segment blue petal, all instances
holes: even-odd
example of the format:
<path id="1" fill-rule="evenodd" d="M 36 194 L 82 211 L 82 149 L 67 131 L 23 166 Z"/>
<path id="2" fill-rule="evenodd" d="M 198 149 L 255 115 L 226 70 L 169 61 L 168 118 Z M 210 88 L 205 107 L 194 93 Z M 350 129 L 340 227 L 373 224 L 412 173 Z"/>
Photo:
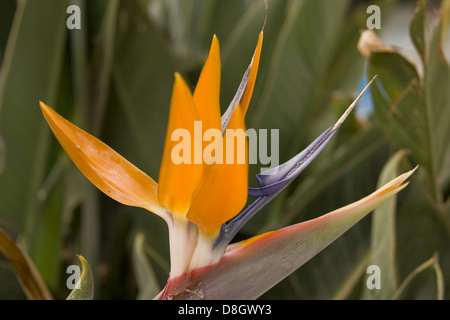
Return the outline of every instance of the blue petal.
<path id="1" fill-rule="evenodd" d="M 338 129 L 332 131 L 333 127 L 330 127 L 315 140 L 304 150 L 285 163 L 274 168 L 269 169 L 263 173 L 256 175 L 256 178 L 260 187 L 258 188 L 249 188 L 249 195 L 254 196 L 270 195 L 274 193 L 278 193 L 302 172 L 315 158 L 323 149 Z"/>
<path id="2" fill-rule="evenodd" d="M 223 134 L 228 126 L 231 116 L 233 113 L 238 103 L 241 101 L 247 85 L 251 69 L 251 63 L 244 74 L 238 89 L 224 114 L 223 114 L 221 118 L 222 128 L 222 134 Z"/>
<path id="3" fill-rule="evenodd" d="M 260 188 L 249 188 L 249 195 L 259 197 L 253 202 L 247 208 L 223 227 L 221 231 L 221 235 L 217 241 L 216 246 L 228 245 L 240 229 L 261 209 L 274 198 L 290 183 L 312 162 L 323 149 L 333 136 L 338 128 L 334 129 L 330 127 L 315 140 L 308 147 L 288 161 L 281 165 L 266 171 L 262 174 L 256 176 Z M 272 173 L 270 176 L 266 173 Z"/>

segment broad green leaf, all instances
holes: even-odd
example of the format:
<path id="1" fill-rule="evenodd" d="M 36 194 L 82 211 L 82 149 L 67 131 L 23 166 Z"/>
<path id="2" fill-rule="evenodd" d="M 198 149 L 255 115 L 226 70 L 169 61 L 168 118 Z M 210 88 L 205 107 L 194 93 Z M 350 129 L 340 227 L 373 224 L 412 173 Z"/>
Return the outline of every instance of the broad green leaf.
<path id="1" fill-rule="evenodd" d="M 4 232 L 2 228 L 0 228 L 0 253 L 7 258 L 17 277 L 28 299 L 33 300 L 48 300 L 52 299 L 51 294 L 33 263 L 27 254 Z"/>
<path id="2" fill-rule="evenodd" d="M 450 177 L 442 177 L 442 170 L 449 164 L 444 161 L 446 153 L 450 146 L 450 91 L 448 89 L 450 85 L 450 66 L 443 53 L 442 34 L 444 32 L 442 22 L 440 21 L 434 32 L 430 45 L 428 62 L 425 69 L 424 88 L 425 102 L 425 119 L 428 131 L 428 144 L 422 147 L 428 147 L 428 153 L 432 167 L 430 169 L 430 173 L 433 185 L 435 195 L 437 201 L 442 201 L 442 196 L 438 194 L 442 192 L 444 179 L 449 179 Z"/>
<path id="3" fill-rule="evenodd" d="M 393 196 L 375 209 L 372 215 L 372 226 L 371 237 L 370 258 L 367 265 L 376 265 L 382 270 L 381 285 L 382 290 L 371 290 L 365 285 L 362 296 L 365 299 L 390 299 L 397 287 L 396 249 L 396 199 L 397 196 Z M 400 163 L 404 158 L 406 154 L 404 150 L 402 150 L 393 155 L 384 168 L 380 176 L 378 184 L 381 186 L 396 177 L 399 173 L 399 167 Z"/>
<path id="4" fill-rule="evenodd" d="M 435 203 L 424 190 L 418 171 L 416 178 L 398 199 L 397 218 L 396 222 L 397 228 L 397 248 L 396 257 L 398 273 L 398 279 L 402 281 L 416 268 L 425 261 L 429 259 L 432 254 L 436 253 L 440 256 L 439 263 L 443 271 L 445 282 L 445 298 L 450 294 L 450 284 L 448 276 L 448 270 L 450 270 L 450 261 L 446 258 L 450 255 L 447 221 L 443 219 L 445 217 L 436 214 Z"/>
<path id="5" fill-rule="evenodd" d="M 154 298 L 161 290 L 161 288 L 157 279 L 153 268 L 145 252 L 144 235 L 141 233 L 136 235 L 134 242 L 133 249 L 133 258 L 134 268 L 136 275 L 136 281 L 139 288 L 139 293 L 136 299 L 143 300 L 149 300 Z"/>
<path id="6" fill-rule="evenodd" d="M 420 77 L 415 67 L 404 57 L 397 52 L 373 52 L 369 60 L 368 74 L 380 74 L 379 78 L 372 90 L 376 116 L 380 125 L 390 139 L 400 147 L 410 149 L 413 158 L 425 168 L 429 177 L 428 190 L 437 203 L 437 208 L 441 215 L 443 211 L 442 204 L 442 182 L 449 178 L 442 177 L 442 173 L 446 151 L 449 146 L 450 93 L 447 89 L 450 84 L 450 68 L 443 53 L 442 44 L 442 37 L 443 33 L 442 24 L 439 17 L 431 34 L 431 40 L 426 48 L 420 49 L 425 42 L 423 33 L 425 29 L 426 16 L 424 10 L 424 2 L 420 2 L 411 26 L 412 39 L 425 56 L 424 67 L 424 75 Z"/>
<path id="7" fill-rule="evenodd" d="M 413 65 L 397 52 L 374 52 L 370 55 L 368 73 L 380 75 L 371 90 L 375 108 L 375 114 L 381 127 L 388 136 L 400 146 L 411 149 L 414 157 L 427 168 L 431 166 L 426 152 L 423 147 L 427 143 L 426 134 L 426 127 L 422 105 L 423 97 L 420 92 L 420 79 Z"/>
<path id="8" fill-rule="evenodd" d="M 408 191 L 406 198 L 399 203 L 397 218 L 397 265 L 400 279 L 404 278 L 420 263 L 429 257 L 432 252 L 438 252 L 443 269 L 448 296 L 447 257 L 449 253 L 447 246 L 450 229 L 450 222 L 448 212 L 448 187 L 450 179 L 449 162 L 450 94 L 448 88 L 450 81 L 450 69 L 443 50 L 443 38 L 447 29 L 448 9 L 444 11 L 448 1 L 442 3 L 442 14 L 428 18 L 425 1 L 419 1 L 410 28 L 410 35 L 423 60 L 423 70 L 419 77 L 418 67 L 414 66 L 398 53 L 373 53 L 369 61 L 369 74 L 376 73 L 380 75 L 377 82 L 372 88 L 376 116 L 388 139 L 397 146 L 409 150 L 413 161 L 420 164 L 423 170 L 418 172 L 418 178 Z"/>
<path id="9" fill-rule="evenodd" d="M 415 13 L 410 25 L 410 35 L 413 42 L 422 59 L 422 61 L 426 61 L 427 47 L 425 35 L 426 21 L 426 0 L 418 1 Z"/>
<path id="10" fill-rule="evenodd" d="M 439 262 L 438 256 L 436 254 L 412 271 L 399 287 L 393 296 L 393 299 L 400 300 L 442 300 L 444 297 L 444 283 L 443 274 Z"/>
<path id="11" fill-rule="evenodd" d="M 363 199 L 315 219 L 261 235 L 239 243 L 229 246 L 225 255 L 217 266 L 200 269 L 185 277 L 189 283 L 178 280 L 169 289 L 168 296 L 175 299 L 253 299 L 257 298 L 309 260 L 359 221 L 381 203 L 403 189 L 406 185 L 405 180 L 415 171 L 413 170 L 394 179 L 375 192 Z M 229 290 L 224 290 L 224 285 Z"/>
<path id="12" fill-rule="evenodd" d="M 248 22 L 247 19 L 242 16 L 257 14 L 249 12 L 257 6 L 261 5 L 260 9 L 264 7 L 264 1 L 255 0 L 243 1 L 235 0 L 231 0 L 227 3 L 219 0 L 215 0 L 214 6 L 210 18 L 209 25 L 206 25 L 205 36 L 207 37 L 205 41 L 209 42 L 212 33 L 218 34 L 216 35 L 225 42 L 228 42 L 228 38 L 232 38 L 234 31 L 240 24 Z M 262 25 L 259 23 L 255 30 L 258 34 L 261 29 Z M 261 12 L 262 22 L 264 19 L 264 10 L 263 8 Z M 249 53 L 253 53 L 254 44 L 252 44 L 253 48 L 250 49 Z M 244 65 L 244 71 L 247 66 L 248 65 Z"/>
<path id="13" fill-rule="evenodd" d="M 38 195 L 40 198 L 45 199 L 39 218 L 35 223 L 33 241 L 30 246 L 33 261 L 39 269 L 42 276 L 52 289 L 58 285 L 61 262 L 59 255 L 62 247 L 64 204 L 64 178 L 63 174 L 64 170 L 64 161 L 57 161 L 52 168 L 40 187 Z"/>
<path id="14" fill-rule="evenodd" d="M 73 289 L 69 295 L 66 300 L 92 300 L 94 297 L 94 276 L 90 266 L 86 259 L 82 256 L 78 254 L 78 258 L 81 264 L 82 271 L 80 277 L 76 283 Z"/>
<path id="15" fill-rule="evenodd" d="M 92 103 L 94 112 L 93 113 L 91 124 L 93 130 L 93 134 L 98 134 L 102 128 L 110 90 L 114 59 L 116 35 L 118 12 L 120 1 L 118 0 L 112 0 L 114 1 L 109 1 L 104 11 L 104 15 L 99 33 L 99 40 L 96 47 L 93 50 L 90 63 L 94 69 L 94 78 L 93 85 L 95 88 L 96 94 L 93 102 Z"/>
<path id="16" fill-rule="evenodd" d="M 9 220 L 22 224 L 16 220 L 25 215 L 33 216 L 37 206 L 36 191 L 43 174 L 43 161 L 47 144 L 46 139 L 48 133 L 36 107 L 39 99 L 55 100 L 59 73 L 59 65 L 64 44 L 66 27 L 65 22 L 65 4 L 60 2 L 54 6 L 52 1 L 45 0 L 40 2 L 21 0 L 18 4 L 3 64 L 0 82 L 0 119 L 1 131 L 7 151 L 6 168 L 0 178 L 0 201 L 2 216 L 10 212 Z M 23 194 L 22 200 L 10 195 L 14 194 Z M 48 17 L 45 24 L 40 23 L 43 15 Z M 22 146 L 20 150 L 12 148 L 12 144 Z M 30 46 L 35 48 L 30 56 Z M 18 130 L 20 126 L 28 130 Z M 24 180 L 29 183 L 23 184 Z"/>
<path id="17" fill-rule="evenodd" d="M 120 1 L 120 16 L 118 21 L 113 74 L 113 88 L 120 104 L 112 107 L 105 123 L 105 134 L 119 146 L 122 154 L 126 154 L 128 160 L 153 177 L 157 178 L 162 155 L 164 140 L 168 118 L 174 69 L 170 53 L 160 31 L 156 28 L 145 14 L 144 10 L 134 1 Z"/>
<path id="18" fill-rule="evenodd" d="M 180 71 L 201 68 L 204 59 L 207 54 L 212 37 L 215 33 L 224 43 L 231 34 L 230 30 L 236 27 L 236 21 L 242 18 L 251 6 L 257 3 L 263 3 L 263 1 L 257 0 L 244 1 L 236 0 L 230 0 L 226 2 L 218 0 L 186 0 L 181 2 L 177 0 L 144 0 L 141 2 L 147 2 L 148 11 L 151 19 L 160 29 L 164 30 L 170 35 L 169 40 L 171 50 L 179 62 Z M 257 32 L 262 28 L 260 24 Z"/>
<path id="19" fill-rule="evenodd" d="M 210 20 L 215 8 L 220 1 L 214 0 L 205 2 L 200 0 L 189 0 L 181 2 L 175 0 L 163 1 L 166 12 L 166 17 L 165 26 L 168 30 L 170 34 L 171 49 L 181 63 L 180 67 L 190 69 L 193 65 L 199 63 L 200 49 L 203 49 L 204 40 L 206 40 L 206 44 L 210 42 L 213 34 L 212 30 L 209 28 Z M 204 49 L 208 49 L 207 44 Z M 241 5 L 236 6 L 240 9 Z"/>
<path id="20" fill-rule="evenodd" d="M 0 76 L 0 134 L 4 144 L 4 169 L 0 176 L 0 219 L 14 225 L 14 230 L 21 233 L 19 240 L 32 259 L 36 258 L 41 245 L 51 243 L 51 247 L 46 248 L 50 260 L 41 259 L 35 262 L 45 279 L 51 287 L 56 284 L 58 274 L 60 238 L 59 227 L 61 207 L 51 212 L 46 210 L 61 203 L 58 194 L 47 194 L 42 191 L 43 184 L 50 180 L 47 161 L 50 156 L 50 148 L 49 131 L 39 114 L 38 101 L 44 99 L 53 103 L 59 94 L 61 70 L 66 37 L 66 12 L 67 4 L 63 1 L 54 2 L 50 0 L 36 1 L 21 0 L 17 2 L 17 6 L 6 49 Z M 38 216 L 41 229 L 37 230 Z M 53 204 L 47 203 L 52 199 Z M 44 16 L 45 23 L 41 22 Z"/>

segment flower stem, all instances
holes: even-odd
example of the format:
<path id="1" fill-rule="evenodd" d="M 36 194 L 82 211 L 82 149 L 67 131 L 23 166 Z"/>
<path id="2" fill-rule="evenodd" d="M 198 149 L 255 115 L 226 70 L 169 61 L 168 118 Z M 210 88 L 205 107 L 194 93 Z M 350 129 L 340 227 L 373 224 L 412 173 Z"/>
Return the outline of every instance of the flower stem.
<path id="1" fill-rule="evenodd" d="M 172 225 L 169 229 L 170 235 L 170 256 L 171 264 L 170 277 L 176 277 L 183 274 L 188 271 L 188 269 L 197 239 L 197 231 L 187 219 L 174 216 Z"/>

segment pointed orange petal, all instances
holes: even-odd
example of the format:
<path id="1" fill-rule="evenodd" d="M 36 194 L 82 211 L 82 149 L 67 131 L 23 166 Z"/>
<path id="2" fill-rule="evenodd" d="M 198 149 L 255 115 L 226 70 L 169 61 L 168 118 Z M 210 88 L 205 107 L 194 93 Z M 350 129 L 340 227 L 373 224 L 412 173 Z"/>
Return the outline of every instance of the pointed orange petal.
<path id="1" fill-rule="evenodd" d="M 262 48 L 263 38 L 263 31 L 261 31 L 258 38 L 258 42 L 252 60 L 250 64 L 250 72 L 247 84 L 243 95 L 240 103 L 243 111 L 244 117 L 248 109 L 253 92 L 257 76 Z"/>
<path id="2" fill-rule="evenodd" d="M 221 129 L 220 101 L 220 88 L 221 70 L 220 51 L 219 42 L 216 36 L 214 35 L 207 60 L 203 68 L 193 96 L 199 117 L 202 122 L 203 130 L 204 131 L 212 128 Z"/>
<path id="3" fill-rule="evenodd" d="M 41 109 L 48 123 L 56 137 L 66 152 L 75 164 L 86 177 L 100 190 L 115 200 L 123 204 L 138 207 L 142 207 L 155 213 L 167 219 L 167 214 L 158 204 L 156 195 L 157 183 L 111 148 L 101 141 L 71 123 L 41 101 L 40 103 Z"/>
<path id="4" fill-rule="evenodd" d="M 158 198 L 161 204 L 177 216 L 185 216 L 189 208 L 191 202 L 191 198 L 202 172 L 201 157 L 201 137 L 197 137 L 202 131 L 194 132 L 194 123 L 197 119 L 197 114 L 194 101 L 191 93 L 187 85 L 181 76 L 176 72 L 172 95 L 169 119 L 163 156 L 159 175 Z M 196 145 L 193 140 L 199 140 Z M 196 148 L 199 142 L 199 149 Z"/>
<path id="5" fill-rule="evenodd" d="M 230 121 L 228 129 L 223 138 L 223 164 L 217 163 L 210 165 L 205 165 L 205 170 L 187 217 L 191 221 L 198 225 L 201 231 L 206 234 L 213 234 L 219 230 L 222 224 L 229 220 L 238 214 L 244 206 L 247 200 L 248 176 L 248 145 L 245 132 L 244 116 L 240 108 L 236 108 Z M 235 138 L 227 133 L 236 132 L 239 137 Z M 232 151 L 234 152 L 233 156 L 227 159 L 227 154 Z M 227 149 L 227 142 L 232 142 Z M 239 140 L 244 143 L 239 145 Z"/>

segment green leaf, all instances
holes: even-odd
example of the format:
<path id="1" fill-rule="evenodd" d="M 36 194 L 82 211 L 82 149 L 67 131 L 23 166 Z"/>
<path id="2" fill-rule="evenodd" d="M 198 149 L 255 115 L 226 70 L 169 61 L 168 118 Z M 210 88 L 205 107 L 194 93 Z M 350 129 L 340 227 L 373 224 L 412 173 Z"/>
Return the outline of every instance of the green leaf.
<path id="1" fill-rule="evenodd" d="M 448 294 L 448 258 L 449 251 L 447 245 L 450 233 L 449 199 L 448 195 L 450 176 L 449 166 L 450 132 L 450 93 L 448 89 L 450 82 L 450 67 L 443 49 L 445 35 L 448 28 L 448 1 L 442 1 L 441 15 L 432 16 L 433 24 L 428 19 L 425 1 L 419 1 L 409 29 L 412 41 L 422 58 L 422 66 L 414 66 L 398 52 L 390 53 L 385 52 L 373 53 L 369 61 L 368 74 L 376 73 L 380 76 L 372 89 L 376 117 L 387 138 L 397 147 L 409 150 L 412 161 L 420 164 L 422 168 L 418 173 L 417 177 L 403 200 L 399 202 L 397 218 L 397 238 L 398 246 L 396 256 L 399 279 L 403 279 L 420 263 L 429 257 L 431 252 L 438 252 L 443 270 L 445 286 Z"/>
<path id="2" fill-rule="evenodd" d="M 145 14 L 144 10 L 134 1 L 120 1 L 120 15 L 118 22 L 113 73 L 113 87 L 119 101 L 118 110 L 112 107 L 110 111 L 110 117 L 105 124 L 107 140 L 115 141 L 112 145 L 123 154 L 127 154 L 127 159 L 152 177 L 157 178 L 162 155 L 164 140 L 161 134 L 166 131 L 166 125 L 168 118 L 174 70 L 171 54 L 161 34 Z"/>
<path id="3" fill-rule="evenodd" d="M 447 258 L 450 253 L 448 231 L 445 224 L 435 212 L 435 204 L 425 192 L 418 171 L 418 174 L 410 185 L 405 193 L 398 197 L 397 220 L 397 249 L 396 258 L 398 270 L 399 280 L 402 281 L 419 265 L 430 258 L 433 253 L 437 253 L 440 257 L 439 262 L 445 276 L 445 287 L 446 291 L 445 296 L 449 294 L 450 284 L 448 274 L 448 270 L 450 270 L 450 262 Z"/>
<path id="4" fill-rule="evenodd" d="M 413 170 L 396 178 L 372 194 L 361 200 L 322 216 L 321 217 L 252 238 L 246 241 L 229 246 L 225 255 L 220 262 L 212 267 L 195 270 L 184 279 L 178 280 L 169 289 L 168 296 L 175 299 L 255 299 L 286 277 L 305 263 L 340 236 L 385 200 L 394 195 L 407 185 L 403 182 L 415 171 Z"/>
<path id="5" fill-rule="evenodd" d="M 102 128 L 110 90 L 112 73 L 113 71 L 116 35 L 118 13 L 120 1 L 118 0 L 113 0 L 108 2 L 104 12 L 104 16 L 100 27 L 99 36 L 99 40 L 96 47 L 92 50 L 92 54 L 90 63 L 94 71 L 93 70 L 94 77 L 93 84 L 96 94 L 92 102 L 93 108 L 93 112 L 91 124 L 92 128 L 92 134 L 96 135 L 100 132 Z"/>
<path id="6" fill-rule="evenodd" d="M 390 299 L 397 287 L 397 279 L 396 252 L 396 205 L 397 203 L 395 195 L 377 207 L 372 215 L 372 222 L 371 241 L 369 265 L 376 265 L 382 270 L 381 285 L 382 290 L 370 290 L 365 286 L 362 295 L 364 299 Z M 381 173 L 379 180 L 379 186 L 383 185 L 394 178 L 399 174 L 398 169 L 401 162 L 406 156 L 405 150 L 401 150 L 391 157 Z"/>
<path id="7" fill-rule="evenodd" d="M 46 252 L 51 259 L 34 261 L 50 286 L 55 285 L 58 273 L 60 237 L 59 228 L 61 207 L 57 208 L 61 203 L 59 192 L 48 194 L 44 192 L 46 182 L 52 179 L 47 161 L 51 155 L 50 150 L 49 130 L 44 122 L 38 108 L 39 100 L 43 99 L 52 103 L 56 101 L 58 94 L 66 36 L 66 12 L 67 4 L 63 1 L 55 2 L 51 0 L 35 1 L 22 0 L 18 2 L 6 49 L 0 76 L 0 134 L 4 144 L 1 158 L 4 159 L 4 169 L 0 176 L 0 221 L 7 221 L 20 236 L 19 241 L 33 260 L 37 257 L 40 245 L 51 243 Z M 41 23 L 44 16 L 46 23 Z M 47 211 L 52 206 L 54 211 Z M 38 224 L 41 229 L 37 230 Z"/>
<path id="8" fill-rule="evenodd" d="M 368 72 L 370 74 L 378 74 L 379 76 L 372 88 L 372 95 L 375 106 L 375 114 L 380 125 L 387 135 L 401 147 L 411 149 L 414 156 L 421 163 L 429 169 L 428 157 L 423 147 L 426 142 L 426 130 L 423 119 L 423 112 L 418 112 L 415 110 L 421 110 L 421 98 L 419 86 L 420 82 L 418 75 L 414 66 L 398 53 L 388 52 L 373 52 L 370 58 Z"/>
<path id="9" fill-rule="evenodd" d="M 413 42 L 417 50 L 422 58 L 422 62 L 426 60 L 426 52 L 427 48 L 425 36 L 426 0 L 418 1 L 415 13 L 410 25 L 410 35 Z"/>
<path id="10" fill-rule="evenodd" d="M 7 259 L 10 263 L 28 299 L 33 300 L 48 300 L 52 299 L 51 294 L 31 260 L 25 252 L 0 228 L 0 251 Z"/>
<path id="11" fill-rule="evenodd" d="M 445 159 L 450 143 L 448 138 L 450 134 L 450 93 L 448 89 L 450 82 L 450 67 L 443 52 L 442 43 L 444 31 L 442 25 L 441 17 L 438 17 L 429 42 L 424 49 L 424 72 L 420 77 L 415 66 L 397 52 L 372 52 L 369 62 L 368 74 L 378 74 L 379 78 L 371 90 L 375 107 L 375 114 L 381 127 L 389 139 L 401 148 L 409 149 L 414 160 L 423 166 L 427 176 L 423 183 L 430 197 L 435 204 L 435 212 L 440 218 L 450 234 L 450 221 L 445 216 L 445 193 L 444 189 L 450 178 L 449 172 L 445 168 Z M 411 26 L 412 39 L 420 49 L 426 20 L 424 3 L 420 2 Z"/>
<path id="12" fill-rule="evenodd" d="M 82 256 L 78 254 L 78 258 L 81 263 L 82 271 L 80 277 L 76 283 L 74 288 L 71 292 L 67 298 L 67 300 L 92 300 L 94 296 L 94 277 L 90 266 L 86 259 Z"/>
<path id="13" fill-rule="evenodd" d="M 39 197 L 44 200 L 41 212 L 33 227 L 34 231 L 32 243 L 30 245 L 30 254 L 34 262 L 39 269 L 42 276 L 50 287 L 54 288 L 57 284 L 59 280 L 59 273 L 61 262 L 59 255 L 62 245 L 64 206 L 64 178 L 63 174 L 65 161 L 57 161 L 52 168 L 40 187 L 38 193 Z"/>
<path id="14" fill-rule="evenodd" d="M 429 59 L 425 69 L 424 87 L 425 103 L 425 111 L 424 118 L 426 122 L 428 131 L 428 145 L 422 146 L 427 148 L 431 164 L 430 173 L 434 186 L 435 197 L 437 201 L 442 201 L 441 195 L 436 195 L 442 191 L 444 179 L 449 179 L 450 177 L 442 177 L 443 171 L 448 164 L 444 161 L 446 153 L 450 146 L 450 92 L 448 89 L 450 85 L 450 67 L 443 52 L 442 35 L 444 31 L 441 20 L 434 31 L 429 50 Z"/>
<path id="15" fill-rule="evenodd" d="M 154 298 L 161 290 L 159 283 L 155 274 L 154 270 L 145 253 L 144 235 L 140 233 L 136 235 L 134 242 L 133 249 L 133 258 L 134 268 L 136 275 L 136 281 L 139 288 L 139 293 L 137 297 L 138 300 L 149 300 Z"/>
<path id="16" fill-rule="evenodd" d="M 19 1 L 6 52 L 0 83 L 0 106 L 1 116 L 0 121 L 1 131 L 7 149 L 6 169 L 0 177 L 0 202 L 2 214 L 11 214 L 10 220 L 20 223 L 17 219 L 27 212 L 35 210 L 37 184 L 42 176 L 43 165 L 42 161 L 45 156 L 46 144 L 46 138 L 49 133 L 39 114 L 38 103 L 39 99 L 55 100 L 58 81 L 59 69 L 65 37 L 65 4 L 60 2 L 55 6 L 51 0 L 45 0 L 39 3 L 32 1 Z M 21 200 L 8 195 L 20 193 L 24 196 Z M 48 17 L 45 24 L 40 23 L 42 15 Z M 12 148 L 12 144 L 21 146 L 20 150 Z M 30 56 L 30 44 L 35 48 Z M 27 128 L 27 130 L 17 130 L 20 128 Z M 27 180 L 27 184 L 19 183 Z"/>
<path id="17" fill-rule="evenodd" d="M 442 300 L 444 296 L 444 283 L 443 274 L 439 262 L 438 257 L 435 253 L 433 257 L 426 261 L 415 269 L 411 273 L 403 282 L 395 293 L 392 299 L 401 300 Z"/>

